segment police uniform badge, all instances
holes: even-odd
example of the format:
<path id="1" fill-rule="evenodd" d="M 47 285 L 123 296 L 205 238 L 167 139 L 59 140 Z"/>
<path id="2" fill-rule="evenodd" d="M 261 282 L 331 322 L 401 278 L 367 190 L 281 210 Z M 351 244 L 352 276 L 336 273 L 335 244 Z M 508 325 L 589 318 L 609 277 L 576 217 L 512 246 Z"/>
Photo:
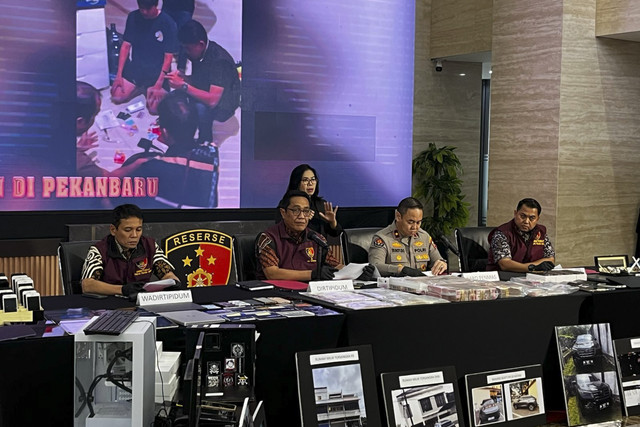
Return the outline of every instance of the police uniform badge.
<path id="1" fill-rule="evenodd" d="M 313 247 L 306 247 L 305 250 L 305 252 L 308 258 L 308 261 L 306 262 L 316 262 L 316 260 L 314 258 L 315 252 Z"/>
<path id="2" fill-rule="evenodd" d="M 195 229 L 177 233 L 166 238 L 164 242 L 165 253 L 175 269 L 175 273 L 187 287 L 227 285 L 231 271 L 232 249 L 232 236 L 213 230 L 201 229 Z"/>
<path id="3" fill-rule="evenodd" d="M 134 276 L 138 276 L 145 275 L 151 273 L 151 269 L 149 267 L 149 262 L 148 258 L 145 257 L 145 258 L 135 263 L 136 269 L 135 273 L 134 271 Z"/>
<path id="4" fill-rule="evenodd" d="M 538 231 L 533 240 L 533 245 L 544 245 L 544 239 L 541 239 L 541 233 L 542 232 Z"/>
<path id="5" fill-rule="evenodd" d="M 378 247 L 380 248 L 385 246 L 384 241 L 379 237 L 377 237 L 373 240 L 372 245 L 374 247 Z"/>

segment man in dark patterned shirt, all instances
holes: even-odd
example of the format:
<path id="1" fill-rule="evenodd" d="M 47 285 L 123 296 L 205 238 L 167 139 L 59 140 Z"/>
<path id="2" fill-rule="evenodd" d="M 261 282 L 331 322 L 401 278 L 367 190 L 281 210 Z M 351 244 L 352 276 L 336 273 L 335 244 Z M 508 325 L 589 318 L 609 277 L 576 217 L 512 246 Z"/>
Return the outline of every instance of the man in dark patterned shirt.
<path id="1" fill-rule="evenodd" d="M 555 257 L 555 252 L 546 232 L 546 228 L 538 223 L 542 208 L 536 200 L 531 198 L 526 198 L 519 202 L 514 213 L 514 219 L 496 228 L 489 234 L 490 250 L 487 270 L 498 270 L 518 272 L 537 271 L 545 271 L 550 270 L 554 267 Z"/>
<path id="2" fill-rule="evenodd" d="M 126 203 L 115 208 L 113 212 L 113 220 L 110 226 L 110 234 L 90 248 L 85 261 L 82 272 L 82 288 L 83 292 L 111 295 L 121 294 L 129 296 L 142 291 L 142 285 L 151 280 L 152 274 L 161 279 L 174 279 L 178 284 L 179 280 L 173 271 L 173 267 L 153 238 L 142 236 L 142 227 L 143 223 L 142 212 L 138 206 Z"/>
<path id="3" fill-rule="evenodd" d="M 307 281 L 312 280 L 330 280 L 339 266 L 339 261 L 327 251 L 320 248 L 318 241 L 327 243 L 323 236 L 308 228 L 309 221 L 314 214 L 310 207 L 310 200 L 307 193 L 297 190 L 289 190 L 279 204 L 279 210 L 282 216 L 283 220 L 261 233 L 256 242 L 256 253 L 258 260 L 258 270 L 257 275 L 259 279 Z"/>

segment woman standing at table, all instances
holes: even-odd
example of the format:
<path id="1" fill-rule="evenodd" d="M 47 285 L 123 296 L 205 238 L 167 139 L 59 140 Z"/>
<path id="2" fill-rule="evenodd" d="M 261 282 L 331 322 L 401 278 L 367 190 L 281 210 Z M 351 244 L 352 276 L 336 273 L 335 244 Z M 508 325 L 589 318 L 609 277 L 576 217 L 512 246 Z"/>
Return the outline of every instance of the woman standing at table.
<path id="1" fill-rule="evenodd" d="M 319 178 L 314 168 L 307 164 L 301 164 L 292 170 L 287 190 L 298 190 L 306 192 L 311 198 L 311 208 L 315 213 L 309 222 L 308 227 L 328 238 L 331 237 L 338 238 L 342 232 L 342 228 L 337 221 L 337 216 L 338 205 L 334 208 L 331 202 L 328 202 L 318 195 L 319 191 Z"/>

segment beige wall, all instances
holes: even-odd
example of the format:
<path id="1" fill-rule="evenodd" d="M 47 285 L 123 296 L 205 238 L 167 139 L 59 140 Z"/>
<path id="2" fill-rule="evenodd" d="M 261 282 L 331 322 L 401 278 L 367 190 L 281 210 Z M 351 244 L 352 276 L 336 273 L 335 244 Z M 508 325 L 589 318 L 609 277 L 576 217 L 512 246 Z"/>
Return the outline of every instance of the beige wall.
<path id="1" fill-rule="evenodd" d="M 493 27 L 491 107 L 489 162 L 489 178 L 487 224 L 491 226 L 500 224 L 509 220 L 518 201 L 526 196 L 536 198 L 543 207 L 542 218 L 552 238 L 555 236 L 558 163 L 558 143 L 560 100 L 561 41 L 559 29 L 562 25 L 562 3 L 556 0 L 542 0 L 534 2 L 527 0 L 495 0 L 493 7 Z"/>
<path id="2" fill-rule="evenodd" d="M 640 40 L 640 2 L 633 0 L 597 0 L 596 15 L 596 35 L 601 36 L 626 37 L 638 41 Z"/>
<path id="3" fill-rule="evenodd" d="M 493 0 L 432 0 L 431 30 L 431 58 L 442 57 L 487 51 L 491 51 L 492 27 L 491 23 L 492 15 L 492 6 Z"/>
<path id="4" fill-rule="evenodd" d="M 561 102 L 559 145 L 558 229 L 556 247 L 567 265 L 592 264 L 594 255 L 618 254 L 634 254 L 636 238 L 635 230 L 640 196 L 640 188 L 637 183 L 640 176 L 640 53 L 640 43 L 626 41 L 595 38 L 596 5 L 594 0 L 564 0 Z"/>
<path id="5" fill-rule="evenodd" d="M 470 203 L 470 225 L 477 225 L 480 122 L 481 94 L 481 64 L 475 63 L 445 62 L 443 72 L 435 72 L 430 53 L 431 15 L 431 0 L 416 0 L 415 78 L 414 97 L 413 151 L 414 155 L 427 148 L 430 141 L 439 146 L 449 145 L 457 147 L 457 153 L 463 165 L 463 189 L 465 200 Z M 465 72 L 464 78 L 458 75 Z"/>
<path id="6" fill-rule="evenodd" d="M 596 39 L 595 34 L 596 0 L 545 0 L 537 2 L 526 0 L 495 0 L 493 26 L 493 64 L 488 223 L 493 225 L 511 217 L 517 199 L 527 196 L 537 197 L 543 205 L 542 222 L 548 226 L 557 251 L 557 260 L 565 265 L 592 265 L 594 255 L 626 253 L 633 254 L 636 240 L 635 229 L 640 191 L 635 183 L 640 175 L 640 121 L 637 116 L 640 109 L 640 44 L 618 40 Z"/>

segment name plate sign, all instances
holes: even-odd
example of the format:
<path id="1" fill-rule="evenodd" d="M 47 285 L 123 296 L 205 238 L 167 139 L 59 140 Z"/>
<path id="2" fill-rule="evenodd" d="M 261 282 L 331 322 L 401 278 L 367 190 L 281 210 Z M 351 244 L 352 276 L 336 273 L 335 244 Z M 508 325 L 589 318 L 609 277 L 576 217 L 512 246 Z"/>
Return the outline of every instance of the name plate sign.
<path id="1" fill-rule="evenodd" d="M 406 388 L 438 384 L 444 383 L 444 375 L 442 371 L 438 371 L 440 372 L 435 372 L 418 374 L 399 376 L 399 383 L 401 388 Z"/>
<path id="2" fill-rule="evenodd" d="M 190 290 L 183 290 L 179 291 L 142 292 L 137 295 L 137 304 L 142 307 L 160 304 L 167 304 L 178 303 L 193 302 L 192 295 Z"/>
<path id="3" fill-rule="evenodd" d="M 333 291 L 349 291 L 354 290 L 353 284 L 353 280 L 331 280 L 327 281 L 314 281 L 309 283 L 309 293 L 319 293 Z"/>
<path id="4" fill-rule="evenodd" d="M 524 370 L 521 370 L 512 372 L 490 375 L 487 376 L 487 384 L 500 383 L 498 382 L 512 381 L 526 378 L 526 374 Z"/>
<path id="5" fill-rule="evenodd" d="M 499 276 L 498 271 L 485 271 L 483 272 L 468 272 L 462 273 L 462 277 L 472 280 L 496 281 L 500 280 Z"/>

